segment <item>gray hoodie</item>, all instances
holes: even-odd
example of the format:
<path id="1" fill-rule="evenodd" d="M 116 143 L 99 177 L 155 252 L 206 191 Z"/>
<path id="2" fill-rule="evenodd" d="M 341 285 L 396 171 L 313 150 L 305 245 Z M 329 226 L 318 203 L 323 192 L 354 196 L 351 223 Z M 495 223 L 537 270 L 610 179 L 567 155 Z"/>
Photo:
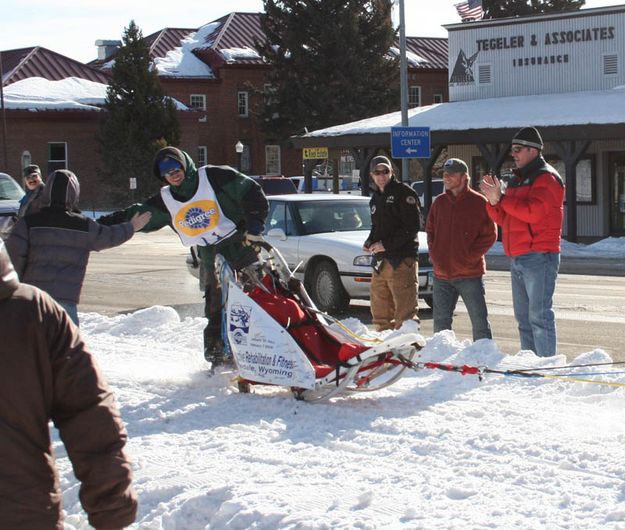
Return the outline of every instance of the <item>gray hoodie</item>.
<path id="1" fill-rule="evenodd" d="M 72 172 L 67 170 L 57 170 L 48 179 L 41 195 L 41 210 L 19 219 L 8 238 L 6 246 L 21 281 L 34 285 L 47 292 L 59 302 L 78 303 L 90 252 L 94 250 L 102 250 L 120 245 L 131 238 L 134 233 L 132 224 L 128 222 L 110 226 L 101 225 L 81 214 L 77 209 L 80 190 L 78 180 Z"/>

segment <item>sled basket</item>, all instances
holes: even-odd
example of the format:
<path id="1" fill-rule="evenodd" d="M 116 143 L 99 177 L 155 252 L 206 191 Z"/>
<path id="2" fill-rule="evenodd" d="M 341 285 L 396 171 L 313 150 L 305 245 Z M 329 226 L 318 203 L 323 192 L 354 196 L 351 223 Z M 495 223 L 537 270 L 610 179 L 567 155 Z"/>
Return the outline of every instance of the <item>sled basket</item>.
<path id="1" fill-rule="evenodd" d="M 367 344 L 355 337 L 330 327 L 326 316 L 317 309 L 300 281 L 293 278 L 284 259 L 276 249 L 267 244 L 264 248 L 262 264 L 252 279 L 243 274 L 234 275 L 224 260 L 218 257 L 217 266 L 222 278 L 225 313 L 225 335 L 237 366 L 242 383 L 286 386 L 290 388 L 298 399 L 317 401 L 346 393 L 378 390 L 397 381 L 425 343 L 421 336 L 414 333 L 398 334 L 384 341 Z"/>

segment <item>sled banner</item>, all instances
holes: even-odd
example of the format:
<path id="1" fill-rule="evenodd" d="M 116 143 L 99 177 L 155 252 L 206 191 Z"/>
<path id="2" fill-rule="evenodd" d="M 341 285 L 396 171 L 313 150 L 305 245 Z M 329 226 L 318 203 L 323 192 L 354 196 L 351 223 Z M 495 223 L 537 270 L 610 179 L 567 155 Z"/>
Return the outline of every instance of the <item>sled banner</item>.
<path id="1" fill-rule="evenodd" d="M 315 389 L 315 372 L 310 362 L 291 335 L 284 329 L 253 300 L 249 297 L 231 280 L 228 285 L 227 314 L 227 332 L 230 345 L 238 367 L 240 376 L 251 381 L 310 389 Z"/>

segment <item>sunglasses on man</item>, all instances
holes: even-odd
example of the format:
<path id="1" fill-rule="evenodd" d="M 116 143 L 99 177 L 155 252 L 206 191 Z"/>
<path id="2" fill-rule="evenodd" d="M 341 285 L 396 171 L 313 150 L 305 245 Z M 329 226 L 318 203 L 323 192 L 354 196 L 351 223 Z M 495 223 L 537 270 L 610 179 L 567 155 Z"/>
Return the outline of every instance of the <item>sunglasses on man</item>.
<path id="1" fill-rule="evenodd" d="M 526 149 L 526 147 L 520 146 L 513 146 L 512 148 L 511 146 L 510 152 L 515 154 L 518 153 L 524 149 Z"/>
<path id="2" fill-rule="evenodd" d="M 183 170 L 179 168 L 176 168 L 169 171 L 162 176 L 166 177 L 170 177 L 174 176 L 177 172 L 181 172 Z"/>
<path id="3" fill-rule="evenodd" d="M 375 175 L 386 175 L 390 174 L 390 170 L 386 168 L 385 169 L 379 170 L 374 170 L 371 172 Z"/>

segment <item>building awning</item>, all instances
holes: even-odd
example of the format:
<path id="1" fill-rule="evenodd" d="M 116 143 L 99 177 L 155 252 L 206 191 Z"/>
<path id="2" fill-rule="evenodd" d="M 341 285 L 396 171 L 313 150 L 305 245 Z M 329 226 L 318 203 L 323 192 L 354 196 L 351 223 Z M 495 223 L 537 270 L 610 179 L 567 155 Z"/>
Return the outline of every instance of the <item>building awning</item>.
<path id="1" fill-rule="evenodd" d="M 570 140 L 592 140 L 625 137 L 625 86 L 607 90 L 493 98 L 443 103 L 409 109 L 409 127 L 430 127 L 432 144 L 466 144 L 506 142 L 520 127 L 533 126 L 539 128 L 545 141 Z M 402 126 L 400 111 L 314 131 L 302 136 L 291 138 L 296 148 L 317 146 L 340 147 L 360 147 L 388 145 L 391 127 Z"/>

